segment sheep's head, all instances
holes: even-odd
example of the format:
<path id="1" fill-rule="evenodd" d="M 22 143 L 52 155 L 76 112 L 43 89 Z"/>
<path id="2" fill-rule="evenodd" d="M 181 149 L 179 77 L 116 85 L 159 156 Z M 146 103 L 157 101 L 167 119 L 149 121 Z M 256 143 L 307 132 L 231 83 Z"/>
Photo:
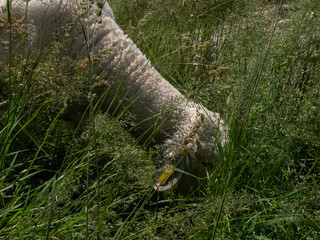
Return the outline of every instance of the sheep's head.
<path id="1" fill-rule="evenodd" d="M 158 191 L 164 191 L 174 187 L 185 190 L 192 187 L 193 183 L 197 182 L 197 178 L 205 178 L 208 166 L 212 166 L 219 157 L 220 150 L 218 146 L 224 147 L 226 143 L 228 129 L 217 113 L 216 114 L 203 108 L 197 111 L 197 119 L 194 123 L 191 129 L 184 137 L 183 141 L 179 144 L 174 144 L 172 139 L 168 145 L 174 146 L 174 150 L 169 150 L 167 156 L 169 163 L 164 168 L 161 175 L 157 180 L 154 188 Z M 178 185 L 179 180 L 184 183 Z"/>

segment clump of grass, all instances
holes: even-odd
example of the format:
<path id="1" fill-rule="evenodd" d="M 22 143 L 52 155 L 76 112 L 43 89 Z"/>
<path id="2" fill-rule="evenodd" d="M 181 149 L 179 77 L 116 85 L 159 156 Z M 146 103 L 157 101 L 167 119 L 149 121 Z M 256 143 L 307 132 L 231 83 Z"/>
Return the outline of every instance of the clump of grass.
<path id="1" fill-rule="evenodd" d="M 154 168 L 152 162 L 153 150 L 139 146 L 127 131 L 130 117 L 118 119 L 119 115 L 110 116 L 92 111 L 94 122 L 83 121 L 81 113 L 73 123 L 75 115 L 70 106 L 82 106 L 84 111 L 90 102 L 88 76 L 89 67 L 82 61 L 75 62 L 64 56 L 64 42 L 60 41 L 46 50 L 45 58 L 39 63 L 31 58 L 24 60 L 23 52 L 12 51 L 11 61 L 1 63 L 0 106 L 1 175 L 0 180 L 0 238 L 21 239 L 39 238 L 80 239 L 101 237 L 92 229 L 98 230 L 103 238 L 134 239 L 245 239 L 258 238 L 281 239 L 319 239 L 319 171 L 320 127 L 319 58 L 320 6 L 317 0 L 291 1 L 227 1 L 144 1 L 110 0 L 120 25 L 147 55 L 165 77 L 189 98 L 202 103 L 211 110 L 220 112 L 230 126 L 230 143 L 207 176 L 208 181 L 203 187 L 201 197 L 180 195 L 173 191 L 160 194 L 153 192 Z M 97 76 L 91 76 L 95 82 L 99 83 Z"/>

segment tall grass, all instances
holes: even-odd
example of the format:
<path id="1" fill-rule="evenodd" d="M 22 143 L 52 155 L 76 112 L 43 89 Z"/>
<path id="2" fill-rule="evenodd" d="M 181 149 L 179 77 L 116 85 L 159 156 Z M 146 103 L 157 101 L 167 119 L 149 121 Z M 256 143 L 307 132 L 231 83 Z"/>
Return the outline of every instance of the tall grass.
<path id="1" fill-rule="evenodd" d="M 109 90 L 93 102 L 87 101 L 88 92 L 96 87 L 89 82 L 94 79 L 90 68 L 63 56 L 63 40 L 46 50 L 44 60 L 38 63 L 30 58 L 23 61 L 24 53 L 8 49 L 10 58 L 1 65 L 0 81 L 0 161 L 1 165 L 0 190 L 0 239 L 229 239 L 319 239 L 319 209 L 320 91 L 319 73 L 320 45 L 320 6 L 318 0 L 288 1 L 188 1 L 110 0 L 119 24 L 138 45 L 160 72 L 167 79 L 189 98 L 221 114 L 230 127 L 230 140 L 226 149 L 221 149 L 220 161 L 214 161 L 201 190 L 202 195 L 182 195 L 173 191 L 159 193 L 153 192 L 154 172 L 153 160 L 157 157 L 157 145 L 152 149 L 130 135 L 132 118 L 126 110 L 114 113 L 107 107 L 107 115 L 98 111 Z M 80 123 L 77 127 L 68 120 L 76 115 L 65 105 L 69 98 L 78 100 L 75 105 L 86 102 L 83 113 L 88 106 L 89 124 L 82 115 L 78 116 Z"/>

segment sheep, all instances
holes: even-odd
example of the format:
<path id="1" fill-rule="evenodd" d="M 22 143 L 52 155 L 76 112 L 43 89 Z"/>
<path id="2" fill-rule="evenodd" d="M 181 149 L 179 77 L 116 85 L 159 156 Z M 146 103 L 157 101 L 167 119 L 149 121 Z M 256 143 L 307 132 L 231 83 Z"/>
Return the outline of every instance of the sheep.
<path id="1" fill-rule="evenodd" d="M 163 155 L 166 160 L 164 171 L 156 181 L 154 188 L 158 191 L 164 191 L 177 185 L 179 179 L 185 178 L 186 183 L 178 186 L 186 186 L 188 179 L 191 175 L 202 177 L 206 175 L 206 164 L 218 158 L 219 152 L 217 141 L 222 148 L 226 145 L 228 138 L 228 128 L 218 113 L 210 111 L 202 105 L 190 101 L 166 80 L 160 74 L 133 42 L 120 28 L 117 24 L 110 6 L 106 3 L 102 10 L 96 4 L 83 0 L 32 0 L 28 1 L 18 0 L 12 0 L 11 7 L 12 18 L 21 19 L 26 16 L 23 26 L 28 28 L 28 43 L 26 47 L 27 51 L 43 49 L 51 43 L 55 36 L 62 32 L 65 26 L 73 25 L 73 40 L 68 47 L 67 55 L 75 59 L 80 59 L 87 55 L 89 49 L 92 56 L 99 60 L 94 62 L 93 72 L 105 81 L 105 88 L 111 87 L 108 96 L 111 96 L 110 102 L 115 94 L 119 94 L 114 105 L 131 106 L 127 109 L 134 117 L 136 122 L 146 133 L 151 129 L 156 129 L 157 133 L 154 137 L 155 141 L 163 146 Z M 1 0 L 1 19 L 6 17 L 6 6 L 7 0 Z M 8 34 L 2 29 L 0 35 L 2 40 L 8 39 Z M 0 51 L 1 56 L 5 54 Z"/>

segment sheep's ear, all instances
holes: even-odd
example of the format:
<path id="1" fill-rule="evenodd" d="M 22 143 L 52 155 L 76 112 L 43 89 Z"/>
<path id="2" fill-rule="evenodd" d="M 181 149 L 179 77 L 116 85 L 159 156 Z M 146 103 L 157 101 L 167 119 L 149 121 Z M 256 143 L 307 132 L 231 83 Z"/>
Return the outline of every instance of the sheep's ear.
<path id="1" fill-rule="evenodd" d="M 178 182 L 182 175 L 182 173 L 172 164 L 168 164 L 160 176 L 157 180 L 155 185 L 154 188 L 157 191 L 164 191 L 169 189 L 173 187 L 177 187 Z"/>

